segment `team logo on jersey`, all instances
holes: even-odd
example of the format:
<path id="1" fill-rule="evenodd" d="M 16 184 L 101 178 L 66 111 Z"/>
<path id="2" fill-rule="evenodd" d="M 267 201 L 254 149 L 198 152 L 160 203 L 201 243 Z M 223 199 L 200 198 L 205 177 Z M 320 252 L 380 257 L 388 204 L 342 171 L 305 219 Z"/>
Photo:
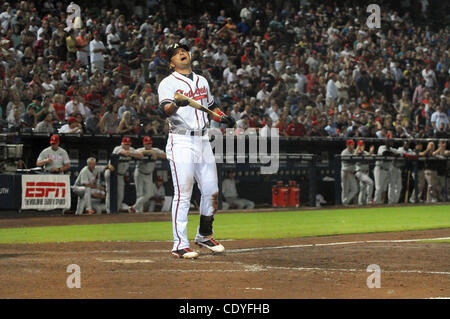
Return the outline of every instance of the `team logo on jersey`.
<path id="1" fill-rule="evenodd" d="M 208 89 L 204 86 L 200 88 L 197 88 L 194 92 L 191 90 L 187 91 L 189 92 L 185 92 L 182 90 L 178 90 L 175 92 L 184 95 L 189 98 L 195 100 L 199 100 L 207 97 Z"/>

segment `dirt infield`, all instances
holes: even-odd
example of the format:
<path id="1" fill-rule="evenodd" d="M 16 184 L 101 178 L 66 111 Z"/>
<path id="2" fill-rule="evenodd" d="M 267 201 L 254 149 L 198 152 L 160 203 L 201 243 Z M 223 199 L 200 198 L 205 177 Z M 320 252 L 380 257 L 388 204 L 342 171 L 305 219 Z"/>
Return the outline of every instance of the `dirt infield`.
<path id="1" fill-rule="evenodd" d="M 450 297 L 450 244 L 413 241 L 417 239 L 450 237 L 450 229 L 439 230 L 315 237 L 269 240 L 229 240 L 222 242 L 228 251 L 221 255 L 213 255 L 204 249 L 199 249 L 201 254 L 197 260 L 179 260 L 170 256 L 171 242 L 114 242 L 0 245 L 0 298 L 179 298 L 270 298 L 274 299 L 325 298 L 417 298 Z M 131 215 L 119 214 L 115 216 L 68 216 L 9 218 L 0 220 L 0 227 L 81 224 L 113 222 L 146 222 L 152 220 L 170 220 L 168 215 Z M 71 264 L 78 264 L 81 270 L 81 288 L 68 288 L 66 282 L 69 274 L 66 267 Z M 379 264 L 381 271 L 381 287 L 368 289 L 366 279 L 373 273 L 365 271 L 370 264 Z"/>

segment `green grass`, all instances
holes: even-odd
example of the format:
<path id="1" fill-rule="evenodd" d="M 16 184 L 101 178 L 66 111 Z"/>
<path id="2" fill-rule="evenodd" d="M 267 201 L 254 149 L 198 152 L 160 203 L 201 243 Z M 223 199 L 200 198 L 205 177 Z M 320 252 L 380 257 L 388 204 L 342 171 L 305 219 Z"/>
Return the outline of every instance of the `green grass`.
<path id="1" fill-rule="evenodd" d="M 450 206 L 419 206 L 328 210 L 319 210 L 288 212 L 221 214 L 216 215 L 214 227 L 216 239 L 247 239 L 286 238 L 312 236 L 321 236 L 341 234 L 383 232 L 445 228 L 450 227 Z M 145 223 L 130 223 L 110 224 L 12 228 L 0 229 L 0 243 L 34 243 L 57 242 L 102 241 L 163 241 L 172 239 L 172 229 L 171 222 L 147 222 Z M 188 234 L 190 239 L 194 238 L 200 215 L 189 215 Z"/>

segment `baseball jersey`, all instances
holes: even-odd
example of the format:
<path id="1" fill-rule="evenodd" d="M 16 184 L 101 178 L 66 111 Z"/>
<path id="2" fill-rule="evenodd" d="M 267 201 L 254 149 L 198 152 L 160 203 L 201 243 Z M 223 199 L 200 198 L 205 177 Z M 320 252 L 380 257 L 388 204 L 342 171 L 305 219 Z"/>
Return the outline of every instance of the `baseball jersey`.
<path id="1" fill-rule="evenodd" d="M 85 166 L 80 172 L 74 184 L 74 186 L 82 186 L 87 184 L 98 185 L 98 181 L 100 180 L 100 174 L 104 168 L 96 166 L 93 172 L 87 167 L 89 166 Z"/>
<path id="2" fill-rule="evenodd" d="M 175 93 L 183 94 L 189 98 L 194 100 L 207 108 L 211 107 L 214 103 L 214 99 L 211 94 L 207 80 L 202 76 L 192 73 L 192 80 L 189 78 L 177 72 L 174 72 L 161 81 L 158 87 L 158 93 L 160 106 L 168 102 L 173 102 Z M 169 125 L 170 129 L 180 129 L 199 130 L 208 127 L 209 121 L 205 112 L 200 111 L 192 107 L 187 106 L 185 107 L 180 107 L 176 113 L 168 117 Z"/>
<path id="3" fill-rule="evenodd" d="M 230 179 L 225 179 L 222 184 L 222 192 L 224 197 L 227 198 L 231 198 L 238 197 L 235 181 Z"/>
<path id="4" fill-rule="evenodd" d="M 389 156 L 389 155 L 393 156 L 393 154 L 397 154 L 398 153 L 397 149 L 390 147 L 392 148 L 387 148 L 387 146 L 383 145 L 382 145 L 378 148 L 377 155 L 383 156 L 381 155 L 385 155 Z M 392 165 L 392 161 L 386 160 L 383 161 L 379 160 L 377 161 L 376 161 L 375 165 L 380 167 L 383 169 L 388 170 L 390 169 Z"/>
<path id="5" fill-rule="evenodd" d="M 151 154 L 144 154 L 143 158 L 136 161 L 136 168 L 138 171 L 140 173 L 148 175 L 153 173 L 155 166 L 155 160 Z M 154 151 L 158 154 L 162 154 L 165 153 L 161 150 L 157 148 L 150 149 Z M 146 150 L 145 147 L 143 147 L 138 149 L 135 151 L 140 152 Z"/>
<path id="6" fill-rule="evenodd" d="M 70 160 L 67 151 L 63 149 L 60 146 L 55 152 L 50 145 L 49 147 L 45 149 L 40 153 L 38 157 L 38 161 L 41 161 L 49 158 L 53 160 L 51 161 L 53 162 L 45 164 L 44 168 L 48 171 L 53 168 L 60 168 L 69 163 L 70 163 Z"/>
<path id="7" fill-rule="evenodd" d="M 341 160 L 341 169 L 345 171 L 355 171 L 355 166 L 354 162 L 347 161 L 345 160 Z M 353 155 L 353 153 L 352 153 L 346 148 L 341 152 L 341 156 L 345 156 L 344 157 Z"/>
<path id="8" fill-rule="evenodd" d="M 132 158 L 130 157 L 119 155 L 119 161 L 117 169 L 117 173 L 120 175 L 124 175 L 126 174 L 128 169 L 129 169 L 129 165 Z M 116 147 L 115 147 L 112 153 L 113 154 L 119 154 L 124 148 L 120 145 Z M 135 149 L 133 147 L 129 147 L 129 152 L 132 153 L 137 153 Z"/>
<path id="9" fill-rule="evenodd" d="M 369 162 L 367 161 L 359 161 L 361 162 L 356 162 L 355 167 L 356 171 L 369 171 Z M 357 155 L 361 155 L 365 156 L 369 155 L 369 152 L 365 151 L 364 151 L 360 154 Z"/>

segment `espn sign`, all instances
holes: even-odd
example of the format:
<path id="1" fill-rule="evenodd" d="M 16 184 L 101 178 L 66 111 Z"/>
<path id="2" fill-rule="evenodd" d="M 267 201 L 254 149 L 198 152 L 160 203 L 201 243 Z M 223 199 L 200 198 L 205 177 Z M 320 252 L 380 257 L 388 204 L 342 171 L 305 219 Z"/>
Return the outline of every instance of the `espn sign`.
<path id="1" fill-rule="evenodd" d="M 55 209 L 69 209 L 71 204 L 70 189 L 70 181 L 69 176 L 63 175 L 22 175 L 22 209 L 52 210 Z"/>

